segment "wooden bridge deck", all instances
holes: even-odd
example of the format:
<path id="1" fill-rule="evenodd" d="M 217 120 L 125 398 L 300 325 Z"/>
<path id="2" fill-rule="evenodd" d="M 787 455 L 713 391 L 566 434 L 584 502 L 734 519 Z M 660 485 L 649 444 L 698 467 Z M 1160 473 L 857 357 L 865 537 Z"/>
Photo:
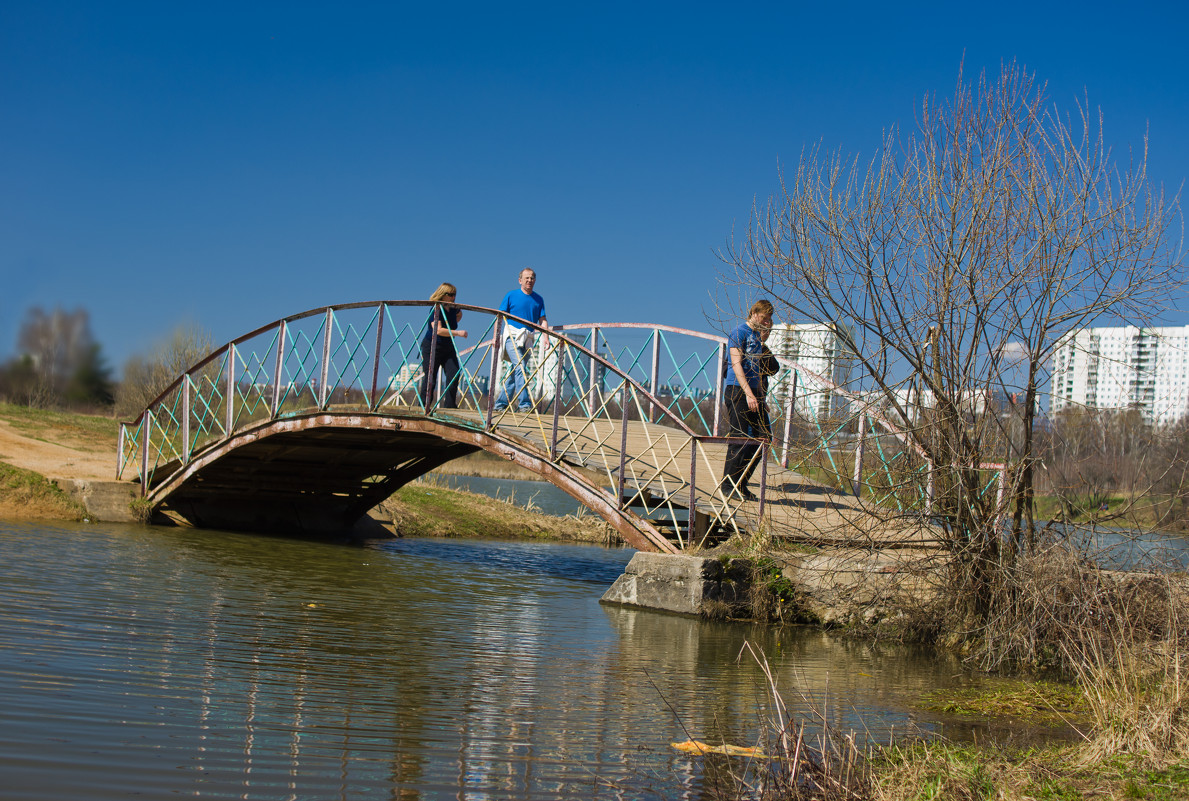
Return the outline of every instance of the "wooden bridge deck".
<path id="1" fill-rule="evenodd" d="M 561 416 L 558 420 L 557 448 L 561 461 L 596 473 L 605 487 L 618 485 L 621 443 L 626 443 L 624 495 L 628 497 L 644 489 L 659 506 L 664 500 L 688 509 L 691 472 L 695 474 L 695 509 L 709 516 L 732 520 L 740 531 L 756 531 L 762 524 L 771 536 L 806 542 L 885 545 L 891 543 L 926 545 L 936 539 L 936 532 L 919 520 L 888 523 L 885 512 L 878 516 L 859 498 L 785 468 L 770 458 L 764 472 L 758 466 L 753 475 L 751 489 L 758 494 L 761 475 L 765 478 L 763 518 L 758 501 L 727 500 L 715 491 L 723 473 L 727 447 L 725 442 L 701 443 L 695 466 L 691 457 L 689 436 L 673 428 L 642 421 L 627 421 L 626 441 L 619 421 Z M 499 417 L 499 429 L 548 455 L 552 444 L 552 415 L 506 412 Z M 455 417 L 473 426 L 483 426 L 483 417 L 478 411 L 439 411 L 439 416 Z"/>

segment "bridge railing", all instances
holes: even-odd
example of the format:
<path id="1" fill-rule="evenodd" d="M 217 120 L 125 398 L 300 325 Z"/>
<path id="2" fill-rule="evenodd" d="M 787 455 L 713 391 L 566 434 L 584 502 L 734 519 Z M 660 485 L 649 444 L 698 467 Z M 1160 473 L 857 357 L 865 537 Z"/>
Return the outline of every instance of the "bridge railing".
<path id="1" fill-rule="evenodd" d="M 778 355 L 779 371 L 769 378 L 767 411 L 770 419 L 769 458 L 784 467 L 865 499 L 870 503 L 910 514 L 930 513 L 942 488 L 938 486 L 937 471 L 910 435 L 912 425 L 928 426 L 927 413 L 912 421 L 886 406 L 879 396 L 858 391 L 795 360 Z M 721 403 L 727 360 L 727 337 L 664 325 L 633 323 L 586 323 L 560 325 L 557 329 L 603 357 L 648 390 L 665 408 L 699 434 L 726 434 L 727 424 Z M 988 477 L 983 494 L 1002 489 L 1003 464 L 980 465 Z"/>
<path id="2" fill-rule="evenodd" d="M 713 452 L 725 447 L 722 401 L 726 338 L 667 326 L 617 323 L 566 325 L 538 333 L 525 365 L 533 413 L 497 412 L 489 401 L 507 377 L 509 364 L 496 344 L 503 336 L 508 317 L 491 309 L 462 305 L 459 325 L 469 336 L 458 339 L 457 407 L 446 408 L 446 376 L 431 376 L 426 400 L 421 395 L 426 357 L 422 347 L 433 310 L 428 301 L 386 301 L 327 306 L 270 323 L 221 347 L 185 372 L 134 421 L 121 426 L 118 477 L 135 472 L 148 490 L 159 478 L 187 465 L 196 452 L 250 425 L 316 409 L 351 408 L 384 413 L 423 413 L 483 429 L 514 426 L 551 457 L 591 469 L 616 504 L 631 503 L 676 529 L 689 527 L 680 506 L 692 500 L 711 510 L 712 521 L 731 527 L 738 504 L 720 496 Z M 787 468 L 881 504 L 912 512 L 928 510 L 936 493 L 932 467 L 894 419 L 864 397 L 788 359 L 779 358 L 780 370 L 770 381 L 770 457 Z M 637 441 L 623 441 L 636 420 L 651 424 L 633 429 Z"/>
<path id="3" fill-rule="evenodd" d="M 502 412 L 491 402 L 512 369 L 500 346 L 510 319 L 504 313 L 462 304 L 457 343 L 459 370 L 453 384 L 457 403 L 447 409 L 447 375 L 440 373 L 426 380 L 424 372 L 441 340 L 426 337 L 434 306 L 426 301 L 386 301 L 324 307 L 276 321 L 229 342 L 187 370 L 133 421 L 121 424 L 118 477 L 137 475 L 145 491 L 186 465 L 205 448 L 253 425 L 316 410 L 357 409 L 375 413 L 421 413 L 481 430 L 506 429 L 533 442 L 554 461 L 565 461 L 588 469 L 616 506 L 629 506 L 661 527 L 680 532 L 689 528 L 687 504 L 700 499 L 720 524 L 731 525 L 739 503 L 719 496 L 712 452 L 727 440 L 704 430 L 709 407 L 694 408 L 674 398 L 658 397 L 630 374 L 638 368 L 621 369 L 606 350 L 597 352 L 562 332 L 543 330 L 519 320 L 513 324 L 534 329 L 537 337 L 525 361 L 527 390 L 532 400 L 531 414 L 518 413 L 514 399 Z M 687 421 L 702 424 L 704 434 L 694 430 Z M 630 426 L 646 420 L 650 426 Z"/>
<path id="4" fill-rule="evenodd" d="M 905 430 L 867 398 L 792 359 L 778 356 L 779 371 L 768 380 L 769 457 L 779 465 L 847 492 L 865 495 L 871 503 L 917 512 L 927 509 L 931 499 L 928 461 L 910 443 Z M 727 366 L 727 337 L 668 326 L 631 323 L 564 324 L 557 329 L 601 355 L 650 391 L 671 412 L 698 433 L 725 434 L 727 426 L 722 403 L 723 387 Z"/>

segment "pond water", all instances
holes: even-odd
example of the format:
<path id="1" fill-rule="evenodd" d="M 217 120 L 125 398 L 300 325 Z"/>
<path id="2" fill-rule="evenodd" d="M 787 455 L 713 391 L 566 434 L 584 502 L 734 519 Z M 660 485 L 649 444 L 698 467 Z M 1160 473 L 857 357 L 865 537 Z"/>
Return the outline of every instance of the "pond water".
<path id="1" fill-rule="evenodd" d="M 690 738 L 755 745 L 767 692 L 754 661 L 738 658 L 745 641 L 766 653 L 788 705 L 812 726 L 820 712 L 834 725 L 880 739 L 912 729 L 960 738 L 986 735 L 986 728 L 940 720 L 913 707 L 922 692 L 970 682 L 954 662 L 905 649 L 878 649 L 809 630 L 727 624 L 601 605 L 598 599 L 631 558 L 631 550 L 528 542 L 395 539 L 352 544 L 142 526 L 0 523 L 0 797 L 53 801 L 182 795 L 245 799 L 706 797 L 704 761 L 678 752 L 669 744 Z"/>
<path id="2" fill-rule="evenodd" d="M 507 501 L 521 507 L 531 506 L 546 514 L 560 516 L 573 514 L 583 508 L 581 504 L 555 485 L 544 481 L 500 479 L 474 476 L 441 474 L 433 476 L 430 480 L 452 489 L 458 489 Z"/>

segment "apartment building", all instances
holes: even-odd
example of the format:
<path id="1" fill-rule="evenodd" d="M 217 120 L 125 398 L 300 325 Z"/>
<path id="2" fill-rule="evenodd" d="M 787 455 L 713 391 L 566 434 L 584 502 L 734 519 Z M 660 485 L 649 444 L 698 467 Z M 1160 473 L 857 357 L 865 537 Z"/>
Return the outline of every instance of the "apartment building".
<path id="1" fill-rule="evenodd" d="M 1189 413 L 1189 326 L 1145 328 L 1129 326 L 1082 329 L 1072 332 L 1063 339 L 1053 355 L 1051 413 L 1071 408 L 1089 408 L 1113 410 L 1138 409 L 1153 425 L 1173 424 Z"/>
<path id="2" fill-rule="evenodd" d="M 799 374 L 795 394 L 796 412 L 804 417 L 820 419 L 845 414 L 847 410 L 845 400 L 830 390 L 830 384 L 844 387 L 849 380 L 855 357 L 845 343 L 851 340 L 850 329 L 835 323 L 821 324 L 775 324 L 767 344 L 775 355 L 796 361 L 800 366 L 824 380 L 817 380 L 805 374 Z M 783 376 L 769 388 L 770 402 L 774 408 L 784 409 L 792 388 L 791 376 Z"/>

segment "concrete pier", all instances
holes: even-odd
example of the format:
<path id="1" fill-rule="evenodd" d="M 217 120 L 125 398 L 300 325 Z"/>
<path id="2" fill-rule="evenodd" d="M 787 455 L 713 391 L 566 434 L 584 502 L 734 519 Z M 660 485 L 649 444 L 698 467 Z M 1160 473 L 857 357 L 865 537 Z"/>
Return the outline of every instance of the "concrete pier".
<path id="1" fill-rule="evenodd" d="M 50 478 L 50 480 L 71 498 L 83 504 L 92 520 L 106 522 L 137 522 L 130 506 L 131 501 L 139 496 L 139 485 L 130 482 L 81 479 Z"/>
<path id="2" fill-rule="evenodd" d="M 744 603 L 747 589 L 747 564 L 742 560 L 732 560 L 728 569 L 721 560 L 691 556 L 641 552 L 633 555 L 624 572 L 601 598 L 601 602 L 693 615 L 703 615 L 709 602 L 735 607 Z"/>

